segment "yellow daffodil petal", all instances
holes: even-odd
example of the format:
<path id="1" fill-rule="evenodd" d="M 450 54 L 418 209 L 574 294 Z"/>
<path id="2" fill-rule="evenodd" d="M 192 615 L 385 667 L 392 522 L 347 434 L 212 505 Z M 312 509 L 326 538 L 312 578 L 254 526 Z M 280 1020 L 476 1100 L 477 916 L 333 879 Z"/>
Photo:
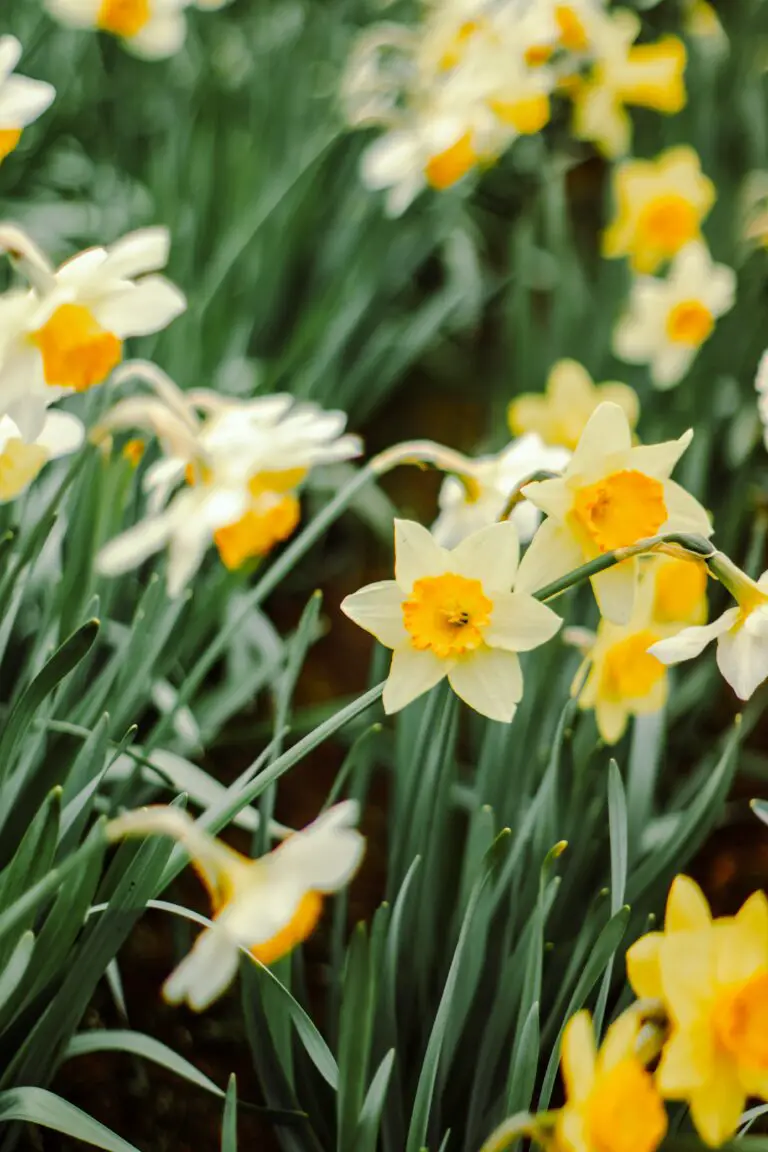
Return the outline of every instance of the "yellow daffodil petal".
<path id="1" fill-rule="evenodd" d="M 657 1073 L 657 1080 L 661 1094 L 670 1099 L 685 1099 L 692 1093 L 704 1087 L 712 1078 L 716 1053 L 711 1032 L 704 1024 L 694 1028 L 684 1030 L 676 1029 L 665 1043 Z"/>
<path id="2" fill-rule="evenodd" d="M 669 891 L 665 917 L 665 932 L 693 931 L 709 927 L 712 922 L 709 906 L 705 896 L 696 882 L 684 875 L 678 875 L 673 881 Z"/>
<path id="3" fill-rule="evenodd" d="M 591 1019 L 588 1011 L 582 1010 L 571 1017 L 564 1030 L 561 1051 L 561 1059 L 562 1073 L 568 1101 L 580 1102 L 587 1098 L 594 1084 L 596 1069 L 596 1047 Z"/>
<path id="4" fill-rule="evenodd" d="M 659 1000 L 663 997 L 659 956 L 660 945 L 663 938 L 663 932 L 652 932 L 641 937 L 627 950 L 626 959 L 627 978 L 637 997 Z"/>
<path id="5" fill-rule="evenodd" d="M 704 1087 L 691 1094 L 689 1101 L 691 1116 L 699 1136 L 711 1147 L 716 1147 L 728 1140 L 735 1133 L 746 1102 L 746 1095 L 732 1066 L 721 1061 L 717 1074 Z"/>

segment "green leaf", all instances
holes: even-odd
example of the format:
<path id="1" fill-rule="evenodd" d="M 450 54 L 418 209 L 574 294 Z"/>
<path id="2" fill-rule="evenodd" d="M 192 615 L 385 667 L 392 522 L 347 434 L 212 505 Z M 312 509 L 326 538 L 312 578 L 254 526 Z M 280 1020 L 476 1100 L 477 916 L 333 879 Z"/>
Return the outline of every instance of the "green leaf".
<path id="1" fill-rule="evenodd" d="M 354 931 L 347 953 L 343 982 L 343 996 L 341 1006 L 339 1032 L 339 1085 L 337 1099 L 338 1152 L 355 1152 L 357 1145 L 357 1126 L 363 1103 L 371 1047 L 374 1000 L 374 975 L 371 969 L 369 942 L 364 924 L 359 924 Z"/>
<path id="2" fill-rule="evenodd" d="M 221 1147 L 221 1152 L 238 1152 L 237 1125 L 237 1086 L 236 1077 L 233 1073 L 229 1079 L 222 1118 Z"/>
<path id="3" fill-rule="evenodd" d="M 50 1091 L 36 1087 L 21 1087 L 0 1092 L 0 1122 L 23 1121 L 43 1126 L 109 1152 L 139 1152 L 136 1148 L 78 1108 Z"/>
<path id="4" fill-rule="evenodd" d="M 34 887 L 51 869 L 58 837 L 61 802 L 61 789 L 57 787 L 51 791 L 23 837 L 10 862 L 0 875 L 0 908 L 7 909 L 17 903 L 21 896 Z M 24 918 L 18 922 L 16 935 L 0 944 L 0 971 L 6 962 L 21 933 L 33 925 L 34 912 L 30 910 Z"/>
<path id="5" fill-rule="evenodd" d="M 94 1030 L 81 1033 L 71 1038 L 62 1055 L 63 1060 L 95 1052 L 114 1051 L 129 1053 L 159 1065 L 212 1094 L 224 1099 L 226 1093 L 185 1059 L 161 1042 L 147 1035 L 129 1030 Z"/>
<path id="6" fill-rule="evenodd" d="M 474 914 L 486 884 L 498 870 L 510 833 L 506 830 L 501 832 L 489 850 L 483 862 L 483 868 L 468 903 L 459 937 L 431 1032 L 420 1074 L 412 1111 L 405 1152 L 419 1152 L 426 1142 L 429 1122 L 443 1039 L 450 1018 L 453 994 L 459 978 L 463 955 L 471 931 Z"/>
<path id="7" fill-rule="evenodd" d="M 390 1049 L 383 1058 L 371 1082 L 360 1113 L 354 1142 L 352 1146 L 356 1152 L 376 1152 L 383 1111 L 396 1056 L 395 1049 Z"/>
<path id="8" fill-rule="evenodd" d="M 20 984 L 28 968 L 33 953 L 35 942 L 35 937 L 33 931 L 26 931 L 19 939 L 5 966 L 0 974 L 0 1013 L 4 1009 Z"/>

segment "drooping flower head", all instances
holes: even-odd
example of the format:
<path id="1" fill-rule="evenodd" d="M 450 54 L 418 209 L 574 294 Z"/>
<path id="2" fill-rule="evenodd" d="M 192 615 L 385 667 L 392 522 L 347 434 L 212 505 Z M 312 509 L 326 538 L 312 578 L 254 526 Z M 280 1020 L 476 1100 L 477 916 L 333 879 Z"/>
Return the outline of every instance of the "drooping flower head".
<path id="1" fill-rule="evenodd" d="M 629 423 L 622 409 L 610 402 L 601 403 L 591 417 L 561 478 L 531 483 L 522 493 L 547 515 L 522 560 L 517 588 L 532 592 L 602 554 L 627 547 L 660 533 L 691 533 L 709 536 L 712 530 L 708 516 L 698 501 L 668 477 L 693 436 L 691 430 L 677 440 L 654 445 L 632 445 Z M 613 623 L 626 623 L 631 617 L 639 561 L 635 556 L 590 578 L 602 614 Z"/>
<path id="2" fill-rule="evenodd" d="M 11 225 L 1 225 L 0 247 L 12 256 L 33 287 L 28 291 L 13 289 L 0 297 L 0 413 L 10 414 L 26 436 L 35 437 L 41 428 L 47 405 L 73 391 L 80 392 L 103 382 L 122 359 L 125 338 L 158 332 L 185 310 L 186 302 L 182 293 L 164 277 L 153 273 L 168 262 L 169 234 L 166 228 L 147 228 L 128 235 L 107 248 L 89 248 L 55 270 L 26 234 Z"/>
<path id="3" fill-rule="evenodd" d="M 671 1032 L 663 1050 L 655 1081 L 664 1098 L 687 1101 L 698 1133 L 713 1148 L 729 1139 L 735 1132 L 749 1095 L 768 1100 L 768 901 L 762 891 L 750 897 L 735 916 L 713 920 L 705 896 L 691 879 L 679 875 L 670 887 L 664 930 L 641 937 L 627 952 L 627 973 L 636 995 L 661 1000 L 671 1022 Z"/>
<path id="4" fill-rule="evenodd" d="M 452 688 L 468 705 L 489 718 L 510 723 L 524 689 L 518 653 L 540 646 L 554 635 L 563 621 L 550 609 L 533 598 L 513 591 L 519 548 L 515 527 L 509 522 L 496 523 L 469 536 L 451 551 L 441 547 L 426 529 L 411 521 L 395 520 L 395 579 L 372 584 L 345 598 L 341 606 L 346 615 L 394 651 L 383 699 L 385 712 L 396 712 L 447 677 Z"/>
<path id="5" fill-rule="evenodd" d="M 652 382 L 657 388 L 664 389 L 676 385 L 685 375 L 700 349 L 713 333 L 717 320 L 734 306 L 736 291 L 736 275 L 731 267 L 713 262 L 705 244 L 696 241 L 689 244 L 676 255 L 666 279 L 644 276 L 636 278 L 632 286 L 626 311 L 616 325 L 613 344 L 616 355 L 630 363 L 650 364 Z"/>
<path id="6" fill-rule="evenodd" d="M 14 70 L 21 56 L 21 44 L 13 35 L 0 36 L 0 163 L 17 147 L 23 130 L 45 112 L 55 98 L 55 90 L 50 84 L 15 74 Z"/>
<path id="7" fill-rule="evenodd" d="M 523 394 L 512 400 L 508 407 L 508 422 L 513 435 L 536 432 L 547 445 L 575 449 L 591 415 L 602 401 L 610 401 L 618 405 L 624 412 L 631 430 L 635 428 L 639 415 L 639 401 L 633 389 L 621 382 L 609 382 L 594 384 L 590 375 L 582 365 L 570 358 L 556 361 L 550 371 L 543 395 L 533 393 Z"/>
<path id="8" fill-rule="evenodd" d="M 192 0 L 44 0 L 49 14 L 64 24 L 75 28 L 98 30 L 118 37 L 130 52 L 145 59 L 161 59 L 175 54 L 183 45 L 186 35 L 185 9 Z"/>
<path id="9" fill-rule="evenodd" d="M 251 860 L 202 830 L 184 810 L 160 806 L 132 811 L 110 822 L 106 831 L 113 841 L 127 836 L 170 835 L 188 851 L 194 867 L 209 892 L 213 909 L 213 926 L 202 932 L 189 954 L 168 978 L 162 990 L 167 1001 L 174 1004 L 186 1002 L 194 1011 L 203 1011 L 228 988 L 236 973 L 241 948 L 264 965 L 272 964 L 310 936 L 320 918 L 324 897 L 341 889 L 352 879 L 363 857 L 366 842 L 358 830 L 359 808 L 356 801 L 345 801 L 328 810 L 305 829 L 290 836 L 279 847 L 259 859 Z"/>

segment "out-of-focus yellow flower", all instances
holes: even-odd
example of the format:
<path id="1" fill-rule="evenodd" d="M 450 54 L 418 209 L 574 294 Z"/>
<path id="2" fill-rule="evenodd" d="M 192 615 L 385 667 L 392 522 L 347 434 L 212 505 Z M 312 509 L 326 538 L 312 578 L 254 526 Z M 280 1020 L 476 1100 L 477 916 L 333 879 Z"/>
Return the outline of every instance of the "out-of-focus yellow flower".
<path id="1" fill-rule="evenodd" d="M 642 24 L 635 13 L 620 8 L 611 15 L 597 8 L 591 12 L 587 28 L 593 62 L 587 77 L 571 86 L 570 91 L 574 106 L 573 131 L 578 138 L 593 142 L 606 156 L 613 158 L 628 153 L 631 139 L 631 122 L 626 105 L 644 107 L 668 114 L 680 111 L 687 101 L 683 79 L 686 60 L 685 46 L 678 38 L 668 35 L 653 43 L 634 45 Z"/>
<path id="2" fill-rule="evenodd" d="M 15 422 L 7 415 L 0 418 L 0 504 L 14 499 L 22 493 L 36 477 L 47 462 L 75 451 L 82 445 L 84 438 L 84 429 L 81 421 L 71 414 L 58 411 L 47 411 L 41 432 L 31 441 L 25 439 Z"/>
<path id="3" fill-rule="evenodd" d="M 592 413 L 602 401 L 609 401 L 619 406 L 625 414 L 631 429 L 635 428 L 639 415 L 639 403 L 636 393 L 628 385 L 618 382 L 595 384 L 586 369 L 575 360 L 563 359 L 554 364 L 547 379 L 544 396 L 528 392 L 510 401 L 507 412 L 510 429 L 515 436 L 529 432 L 537 433 L 547 445 L 574 449 Z"/>
<path id="4" fill-rule="evenodd" d="M 563 621 L 549 608 L 532 597 L 512 591 L 518 564 L 519 544 L 514 526 L 506 520 L 473 533 L 450 551 L 439 546 L 427 529 L 412 521 L 395 520 L 395 580 L 373 583 L 346 597 L 340 606 L 346 615 L 394 652 L 383 698 L 385 712 L 395 713 L 447 677 L 454 692 L 480 714 L 509 724 L 523 693 L 523 680 L 518 653 L 536 648 L 555 635 Z"/>
<path id="5" fill-rule="evenodd" d="M 146 450 L 146 442 L 141 438 L 134 437 L 128 440 L 124 445 L 121 453 L 124 459 L 130 463 L 135 469 L 142 460 Z"/>
<path id="6" fill-rule="evenodd" d="M 705 623 L 708 614 L 707 595 L 708 570 L 704 561 L 681 559 L 670 556 L 658 555 L 646 559 L 645 564 L 650 570 L 648 577 L 653 583 L 654 592 L 651 614 L 655 622 L 664 628 Z"/>
<path id="7" fill-rule="evenodd" d="M 329 809 L 305 829 L 290 836 L 273 851 L 256 860 L 249 859 L 199 828 L 185 811 L 160 805 L 126 813 L 107 824 L 107 836 L 114 841 L 129 836 L 168 835 L 188 851 L 193 865 L 209 892 L 214 914 L 214 925 L 201 933 L 192 950 L 165 982 L 163 994 L 170 1003 L 186 1002 L 195 1012 L 205 1009 L 226 990 L 236 974 L 240 948 L 247 951 L 260 962 L 269 966 L 310 936 L 322 913 L 323 897 L 341 889 L 352 879 L 362 860 L 366 842 L 356 827 L 360 809 L 356 801 L 346 801 Z"/>
<path id="8" fill-rule="evenodd" d="M 638 1017 L 630 1011 L 622 1016 L 609 1028 L 598 1053 L 589 1012 L 580 1010 L 569 1020 L 563 1035 L 561 1063 L 567 1101 L 557 1115 L 555 1145 L 566 1152 L 655 1152 L 667 1132 L 667 1119 L 664 1106 L 653 1079 L 635 1053 L 639 1027 Z"/>
<path id="9" fill-rule="evenodd" d="M 685 32 L 700 48 L 702 53 L 716 59 L 726 55 L 729 49 L 729 41 L 713 5 L 706 0 L 683 0 L 683 27 Z"/>
<path id="10" fill-rule="evenodd" d="M 661 999 L 672 1024 L 655 1080 L 663 1097 L 688 1102 L 697 1132 L 708 1145 L 717 1147 L 734 1134 L 749 1096 L 768 1099 L 768 901 L 763 891 L 753 894 L 734 917 L 712 920 L 706 899 L 694 881 L 680 875 L 670 888 L 664 932 L 650 933 L 636 942 L 627 953 L 628 977 L 637 996 Z"/>
<path id="11" fill-rule="evenodd" d="M 0 163 L 17 147 L 24 128 L 36 120 L 51 104 L 55 96 L 55 89 L 48 83 L 14 74 L 14 70 L 21 56 L 21 44 L 15 36 L 7 35 L 0 37 Z"/>
<path id="12" fill-rule="evenodd" d="M 630 363 L 649 364 L 652 383 L 659 389 L 671 388 L 683 379 L 701 347 L 713 333 L 716 321 L 733 307 L 736 295 L 736 274 L 729 266 L 714 263 L 704 242 L 693 241 L 677 254 L 666 278 L 637 277 L 632 286 L 626 310 L 619 319 L 614 330 L 613 349 L 617 356 Z"/>
<path id="13" fill-rule="evenodd" d="M 50 14 L 62 23 L 75 28 L 100 30 L 120 38 L 127 49 L 136 55 L 148 59 L 160 59 L 175 54 L 183 45 L 186 34 L 185 9 L 192 0 L 45 0 L 45 5 Z"/>
<path id="14" fill-rule="evenodd" d="M 548 515 L 521 561 L 517 587 L 530 593 L 602 554 L 629 546 L 659 533 L 686 532 L 709 536 L 713 530 L 706 512 L 694 498 L 668 477 L 693 436 L 690 430 L 679 439 L 655 445 L 633 446 L 627 416 L 615 403 L 602 402 L 591 417 L 561 478 L 531 483 L 522 488 L 523 495 Z M 614 623 L 623 624 L 631 619 L 639 561 L 636 556 L 592 576 L 591 582 L 602 614 Z"/>
<path id="15" fill-rule="evenodd" d="M 215 531 L 213 539 L 222 561 L 229 570 L 238 568 L 248 560 L 266 555 L 275 546 L 292 535 L 300 520 L 300 502 L 295 492 L 307 474 L 307 468 L 297 468 L 280 471 L 266 471 L 257 473 L 247 482 L 251 501 L 244 515 L 238 520 Z"/>
<path id="16" fill-rule="evenodd" d="M 616 215 L 604 233 L 602 246 L 603 254 L 609 258 L 627 256 L 634 271 L 640 273 L 652 273 L 663 263 L 671 259 L 687 244 L 700 238 L 700 225 L 714 203 L 716 194 L 713 182 L 701 172 L 698 154 L 687 145 L 668 149 L 652 160 L 627 160 L 616 167 L 613 174 L 613 190 Z"/>

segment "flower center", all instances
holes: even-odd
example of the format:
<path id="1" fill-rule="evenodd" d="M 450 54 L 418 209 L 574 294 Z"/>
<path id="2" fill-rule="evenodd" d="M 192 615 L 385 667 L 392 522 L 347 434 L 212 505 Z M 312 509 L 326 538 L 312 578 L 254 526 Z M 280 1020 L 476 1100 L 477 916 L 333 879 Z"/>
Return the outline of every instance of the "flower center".
<path id="1" fill-rule="evenodd" d="M 667 336 L 671 341 L 693 347 L 699 347 L 710 335 L 714 326 L 714 318 L 710 310 L 698 300 L 687 300 L 679 303 L 670 310 L 666 320 L 666 328 Z"/>
<path id="2" fill-rule="evenodd" d="M 674 559 L 664 559 L 655 575 L 655 589 L 653 615 L 659 623 L 679 623 L 697 620 L 706 614 L 706 605 L 707 567 L 703 562 Z"/>
<path id="3" fill-rule="evenodd" d="M 24 443 L 20 438 L 14 437 L 7 441 L 0 455 L 0 502 L 11 500 L 20 494 L 38 474 L 48 459 L 48 451 L 37 445 Z"/>
<path id="4" fill-rule="evenodd" d="M 490 102 L 490 107 L 502 122 L 511 126 L 521 134 L 534 134 L 542 129 L 548 122 L 550 118 L 550 104 L 549 99 L 545 94 L 514 101 L 506 101 L 502 99 L 495 99 Z"/>
<path id="5" fill-rule="evenodd" d="M 456 183 L 472 169 L 477 162 L 479 158 L 473 147 L 471 133 L 467 132 L 454 143 L 451 147 L 429 159 L 425 168 L 425 175 L 428 182 L 432 187 L 438 190 L 444 190 Z"/>
<path id="6" fill-rule="evenodd" d="M 538 45 L 533 44 L 529 46 L 524 53 L 524 59 L 527 66 L 532 67 L 540 67 L 548 63 L 553 54 L 553 48 L 549 45 L 544 44 Z"/>
<path id="7" fill-rule="evenodd" d="M 698 215 L 693 205 L 680 194 L 670 193 L 653 198 L 639 213 L 637 224 L 638 247 L 645 247 L 659 251 L 666 257 L 670 257 L 698 234 Z"/>
<path id="8" fill-rule="evenodd" d="M 638 1061 L 630 1057 L 620 1062 L 600 1076 L 587 1103 L 588 1144 L 597 1152 L 654 1152 L 665 1135 L 667 1124 L 666 1113 L 651 1076 Z"/>
<path id="9" fill-rule="evenodd" d="M 115 335 L 103 329 L 86 306 L 75 304 L 64 304 L 57 308 L 42 327 L 31 333 L 30 338 L 42 355 L 44 376 L 47 385 L 67 387 L 80 392 L 104 381 L 115 366 L 121 361 L 122 343 Z"/>
<path id="10" fill-rule="evenodd" d="M 252 946 L 250 952 L 252 956 L 263 964 L 270 965 L 287 954 L 295 947 L 307 939 L 318 923 L 322 910 L 322 898 L 318 893 L 310 891 L 304 894 L 299 903 L 290 923 L 269 940 Z"/>
<path id="11" fill-rule="evenodd" d="M 768 970 L 764 970 L 734 988 L 724 990 L 718 998 L 714 1007 L 714 1026 L 716 1037 L 723 1049 L 741 1062 L 754 1068 L 768 1069 Z"/>
<path id="12" fill-rule="evenodd" d="M 214 540 L 223 564 L 230 570 L 238 569 L 246 560 L 265 555 L 274 547 L 292 534 L 300 520 L 300 506 L 298 498 L 292 494 L 281 496 L 272 493 L 272 498 L 267 497 L 257 502 L 238 520 L 215 531 Z"/>
<path id="13" fill-rule="evenodd" d="M 559 31 L 560 43 L 564 49 L 574 52 L 582 52 L 588 50 L 589 42 L 585 27 L 574 10 L 569 5 L 558 5 L 555 10 L 555 18 Z"/>
<path id="14" fill-rule="evenodd" d="M 144 28 L 151 18 L 150 0 L 102 0 L 98 13 L 96 23 L 98 28 L 116 35 L 124 37 L 133 37 Z"/>
<path id="15" fill-rule="evenodd" d="M 21 130 L 13 129 L 0 129 L 0 161 L 10 154 L 17 146 L 21 138 Z"/>
<path id="16" fill-rule="evenodd" d="M 483 629 L 490 623 L 493 602 L 485 595 L 480 581 L 449 573 L 436 577 L 426 577 L 415 581 L 410 597 L 402 605 L 404 624 L 411 637 L 412 646 L 418 650 L 431 650 L 440 658 L 458 656 L 478 648 L 483 642 Z"/>
<path id="17" fill-rule="evenodd" d="M 601 553 L 630 545 L 645 537 L 654 535 L 664 523 L 668 516 L 662 483 L 644 473 L 633 470 L 623 470 L 609 475 L 597 482 L 578 489 L 575 494 L 572 515 Z"/>
<path id="18" fill-rule="evenodd" d="M 608 699 L 621 700 L 637 699 L 646 696 L 665 675 L 666 667 L 646 650 L 661 637 L 648 628 L 627 637 L 611 646 L 605 654 L 601 682 L 601 694 Z"/>

